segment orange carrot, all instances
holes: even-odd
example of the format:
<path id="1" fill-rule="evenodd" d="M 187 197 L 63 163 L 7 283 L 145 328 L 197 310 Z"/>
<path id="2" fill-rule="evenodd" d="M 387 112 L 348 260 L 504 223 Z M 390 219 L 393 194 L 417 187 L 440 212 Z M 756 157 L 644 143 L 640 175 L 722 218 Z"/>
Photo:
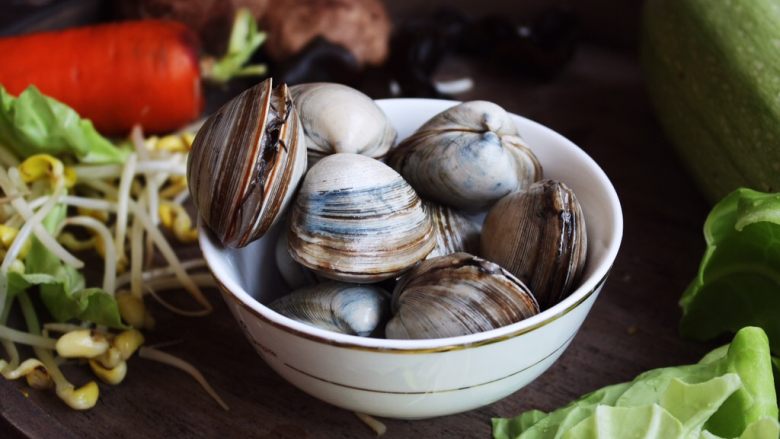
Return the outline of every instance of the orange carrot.
<path id="1" fill-rule="evenodd" d="M 104 134 L 115 135 L 126 134 L 135 123 L 141 124 L 145 132 L 162 132 L 174 130 L 195 119 L 203 108 L 198 42 L 194 34 L 184 25 L 178 22 L 155 20 L 136 21 L 96 25 L 58 31 L 0 38 L 0 82 L 12 95 L 17 95 L 33 83 L 44 93 L 72 107 L 83 117 L 91 119 L 98 130 Z"/>

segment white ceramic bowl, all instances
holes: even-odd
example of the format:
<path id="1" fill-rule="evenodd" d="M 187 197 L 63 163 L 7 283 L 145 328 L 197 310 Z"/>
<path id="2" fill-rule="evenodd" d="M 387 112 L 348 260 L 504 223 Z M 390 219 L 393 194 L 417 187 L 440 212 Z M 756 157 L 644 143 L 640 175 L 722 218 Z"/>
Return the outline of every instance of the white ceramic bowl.
<path id="1" fill-rule="evenodd" d="M 514 116 L 521 132 L 543 165 L 545 177 L 561 180 L 574 190 L 583 208 L 588 234 L 588 260 L 580 286 L 567 298 L 553 307 L 529 319 L 491 331 L 459 337 L 424 340 L 395 340 L 364 338 L 330 332 L 296 322 L 269 309 L 264 304 L 289 291 L 275 267 L 274 246 L 280 227 L 275 227 L 263 238 L 242 249 L 223 248 L 209 231 L 201 227 L 200 245 L 210 268 L 220 285 L 224 299 L 248 338 L 262 358 L 285 379 L 302 390 L 320 399 L 345 409 L 391 418 L 425 418 L 462 412 L 494 402 L 522 388 L 550 367 L 569 345 L 595 301 L 617 254 L 622 235 L 622 215 L 617 195 L 606 175 L 591 158 L 570 141 L 548 128 L 522 117 Z M 391 99 L 377 101 L 398 131 L 399 139 L 405 138 L 432 116 L 457 102 L 423 99 Z"/>

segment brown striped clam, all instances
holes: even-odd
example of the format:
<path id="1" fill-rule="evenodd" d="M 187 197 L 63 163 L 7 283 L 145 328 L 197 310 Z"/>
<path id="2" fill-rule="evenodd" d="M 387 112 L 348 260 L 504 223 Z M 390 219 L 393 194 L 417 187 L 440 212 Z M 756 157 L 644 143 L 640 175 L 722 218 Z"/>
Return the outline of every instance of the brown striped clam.
<path id="1" fill-rule="evenodd" d="M 401 278 L 394 291 L 392 300 L 393 316 L 385 327 L 386 338 L 415 339 L 452 337 L 491 330 L 523 320 L 538 313 L 539 308 L 533 295 L 525 284 L 499 265 L 466 253 L 457 253 L 423 261 Z"/>
<path id="2" fill-rule="evenodd" d="M 478 252 L 479 248 L 480 227 L 466 215 L 452 208 L 425 201 L 424 205 L 433 222 L 436 245 L 426 258 L 431 258 L 439 256 L 445 256 L 453 253 L 462 252 L 470 253 L 474 254 Z"/>
<path id="3" fill-rule="evenodd" d="M 273 88 L 270 78 L 232 99 L 206 120 L 195 138 L 188 158 L 187 179 L 193 201 L 204 223 L 212 230 L 224 246 L 241 247 L 262 236 L 279 218 L 291 200 L 297 186 L 306 169 L 306 151 L 302 128 L 285 84 Z"/>
<path id="4" fill-rule="evenodd" d="M 457 105 L 436 115 L 390 152 L 387 162 L 407 180 L 422 197 L 442 204 L 469 211 L 485 209 L 502 197 L 512 192 L 522 190 L 542 177 L 542 168 L 533 152 L 527 147 L 510 115 L 498 105 L 484 101 L 472 101 Z"/>
<path id="5" fill-rule="evenodd" d="M 511 272 L 531 288 L 543 310 L 549 308 L 568 296 L 581 274 L 585 264 L 587 248 L 587 238 L 583 212 L 574 192 L 562 182 L 551 180 L 543 180 L 532 185 L 524 192 L 507 195 L 491 208 L 484 222 L 481 237 L 481 256 L 499 264 Z"/>
<path id="6" fill-rule="evenodd" d="M 384 113 L 373 100 L 361 92 L 345 85 L 330 83 L 308 83 L 289 87 L 304 130 L 310 165 L 329 154 L 338 153 L 356 153 L 375 158 L 382 158 L 395 142 L 397 134 Z"/>
<path id="7" fill-rule="evenodd" d="M 316 285 L 298 289 L 271 302 L 268 307 L 294 320 L 324 329 L 350 335 L 369 336 L 386 320 L 389 313 L 390 296 L 388 292 L 376 286 L 351 284 L 333 281 L 328 281 Z"/>
<path id="8" fill-rule="evenodd" d="M 318 280 L 315 272 L 303 266 L 292 259 L 289 252 L 287 234 L 285 229 L 277 238 L 274 251 L 276 267 L 287 285 L 292 289 L 296 289 L 317 284 Z"/>
<path id="9" fill-rule="evenodd" d="M 339 153 L 327 156 L 315 164 L 307 173 L 291 208 L 288 237 L 290 253 L 294 260 L 328 278 L 345 281 L 365 283 L 376 282 L 396 276 L 424 258 L 434 247 L 433 227 L 420 199 L 412 188 L 397 172 L 381 162 L 359 154 Z"/>

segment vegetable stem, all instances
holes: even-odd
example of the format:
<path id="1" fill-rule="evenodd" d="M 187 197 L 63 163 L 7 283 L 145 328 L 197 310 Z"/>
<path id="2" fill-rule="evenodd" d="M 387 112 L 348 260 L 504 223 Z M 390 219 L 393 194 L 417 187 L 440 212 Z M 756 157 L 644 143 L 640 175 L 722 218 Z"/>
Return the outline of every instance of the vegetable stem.
<path id="1" fill-rule="evenodd" d="M 66 264 L 74 268 L 78 269 L 84 266 L 83 262 L 71 254 L 60 244 L 56 240 L 40 223 L 34 225 L 32 230 L 38 240 Z M 8 172 L 0 166 L 0 188 L 8 195 L 16 193 L 10 174 L 17 168 L 10 168 Z M 25 221 L 29 222 L 34 214 L 25 200 L 21 197 L 16 197 L 11 202 L 12 205 Z"/>
<path id="2" fill-rule="evenodd" d="M 103 290 L 108 294 L 113 295 L 115 291 L 117 258 L 120 253 L 116 250 L 112 241 L 110 232 L 106 226 L 101 222 L 91 217 L 85 216 L 74 216 L 66 219 L 64 224 L 82 226 L 91 229 L 99 235 L 105 247 L 103 286 Z"/>
<path id="3" fill-rule="evenodd" d="M 116 218 L 115 243 L 115 247 L 118 257 L 121 258 L 124 256 L 124 245 L 126 232 L 128 212 L 128 205 L 130 194 L 130 187 L 135 173 L 137 157 L 135 154 L 131 154 L 124 166 L 120 180 L 119 189 L 119 197 Z"/>
<path id="4" fill-rule="evenodd" d="M 155 361 L 175 367 L 187 373 L 195 379 L 203 388 L 224 410 L 228 411 L 229 407 L 216 392 L 197 369 L 189 363 L 179 358 L 165 352 L 152 348 L 142 346 L 139 350 L 139 357 Z"/>
<path id="5" fill-rule="evenodd" d="M 67 404 L 72 408 L 80 410 L 91 408 L 97 401 L 97 396 L 98 392 L 96 384 L 92 381 L 80 389 L 76 389 L 67 379 L 61 371 L 50 350 L 35 346 L 33 348 L 36 355 L 41 361 L 54 382 L 57 395 Z M 30 333 L 36 335 L 41 335 L 40 325 L 33 306 L 26 292 L 23 291 L 18 294 L 18 297 L 22 312 Z"/>
<path id="6" fill-rule="evenodd" d="M 56 340 L 38 335 L 22 331 L 20 331 L 2 324 L 0 327 L 0 337 L 5 341 L 9 341 L 17 343 L 49 349 L 54 349 L 56 342 Z"/>
<path id="7" fill-rule="evenodd" d="M 176 276 L 184 287 L 206 310 L 211 311 L 212 307 L 199 288 L 186 273 L 174 251 L 157 227 L 152 224 L 151 221 L 142 208 L 132 201 L 129 201 L 129 207 L 140 220 L 154 241 L 163 256 L 174 271 Z"/>
<path id="8" fill-rule="evenodd" d="M 256 22 L 251 12 L 246 9 L 239 9 L 236 14 L 231 32 L 227 51 L 220 59 L 206 58 L 201 61 L 201 70 L 203 78 L 218 84 L 224 84 L 234 77 L 245 76 L 258 76 L 266 74 L 267 70 L 265 64 L 245 66 L 254 53 L 266 39 L 266 33 L 258 31 Z"/>

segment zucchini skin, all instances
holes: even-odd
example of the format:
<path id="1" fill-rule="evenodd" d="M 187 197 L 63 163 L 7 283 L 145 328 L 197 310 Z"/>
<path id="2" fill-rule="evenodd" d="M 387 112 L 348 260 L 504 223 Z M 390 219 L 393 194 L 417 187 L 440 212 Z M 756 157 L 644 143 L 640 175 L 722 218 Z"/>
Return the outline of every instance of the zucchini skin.
<path id="1" fill-rule="evenodd" d="M 643 12 L 641 42 L 641 60 L 649 95 L 664 130 L 704 194 L 712 203 L 739 187 L 747 187 L 766 192 L 780 192 L 780 0 L 646 0 Z"/>

